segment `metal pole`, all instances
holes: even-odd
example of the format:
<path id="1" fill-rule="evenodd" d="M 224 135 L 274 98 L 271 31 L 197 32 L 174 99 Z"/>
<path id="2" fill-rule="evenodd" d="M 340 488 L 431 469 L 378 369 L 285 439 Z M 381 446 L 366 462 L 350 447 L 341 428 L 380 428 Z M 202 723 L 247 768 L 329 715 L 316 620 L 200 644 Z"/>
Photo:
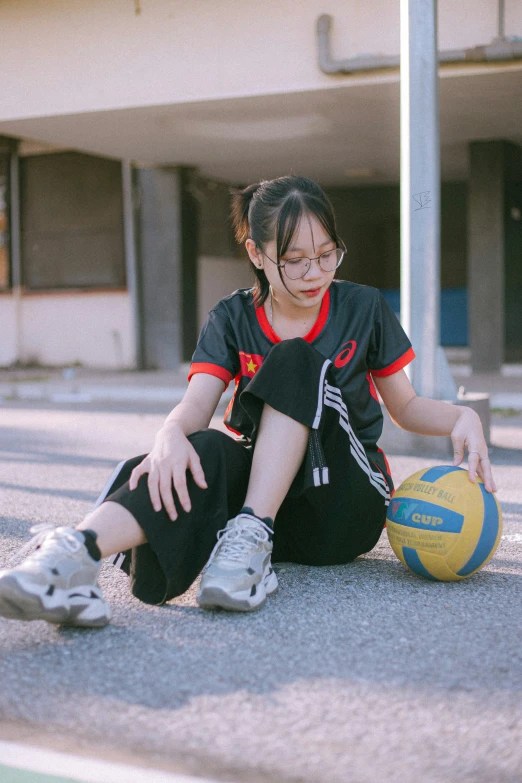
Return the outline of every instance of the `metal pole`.
<path id="1" fill-rule="evenodd" d="M 418 395 L 434 398 L 438 396 L 437 367 L 439 360 L 440 308 L 440 170 L 438 102 L 438 77 L 436 0 L 401 0 L 401 180 L 401 321 L 412 342 L 417 358 L 414 364 L 412 382 Z"/>
<path id="2" fill-rule="evenodd" d="M 126 268 L 127 286 L 132 305 L 134 344 L 134 369 L 143 369 L 143 346 L 141 312 L 139 292 L 139 279 L 137 265 L 137 260 L 135 234 L 132 177 L 132 165 L 127 159 L 121 162 L 122 168 L 123 220 L 124 230 L 124 241 Z"/>

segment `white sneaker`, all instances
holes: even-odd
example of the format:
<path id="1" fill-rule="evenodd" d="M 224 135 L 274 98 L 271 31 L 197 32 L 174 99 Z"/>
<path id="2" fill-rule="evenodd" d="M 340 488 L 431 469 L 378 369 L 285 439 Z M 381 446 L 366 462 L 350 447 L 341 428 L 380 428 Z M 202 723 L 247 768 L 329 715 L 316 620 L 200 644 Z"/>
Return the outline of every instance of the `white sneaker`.
<path id="1" fill-rule="evenodd" d="M 111 620 L 111 611 L 96 583 L 102 561 L 95 561 L 87 551 L 83 534 L 71 528 L 45 525 L 32 528 L 30 532 L 39 531 L 22 552 L 37 544 L 36 550 L 17 567 L 0 571 L 0 615 L 9 619 L 30 620 L 41 619 L 51 623 L 85 627 L 103 627 Z"/>
<path id="2" fill-rule="evenodd" d="M 218 540 L 204 569 L 197 597 L 198 604 L 203 607 L 217 607 L 238 611 L 251 611 L 259 608 L 265 603 L 267 595 L 273 593 L 278 587 L 277 577 L 271 566 L 272 543 L 269 537 L 272 531 L 263 521 L 248 513 L 242 513 L 228 522 L 226 528 L 218 532 Z"/>

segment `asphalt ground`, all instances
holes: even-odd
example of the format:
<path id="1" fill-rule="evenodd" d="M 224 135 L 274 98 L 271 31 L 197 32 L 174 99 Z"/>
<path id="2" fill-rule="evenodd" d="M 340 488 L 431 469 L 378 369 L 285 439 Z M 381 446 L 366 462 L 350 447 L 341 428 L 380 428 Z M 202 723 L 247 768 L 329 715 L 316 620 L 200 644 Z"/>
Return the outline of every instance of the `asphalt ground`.
<path id="1" fill-rule="evenodd" d="M 59 628 L 40 622 L 25 623 L 0 619 L 0 737 L 83 754 L 229 781 L 312 781 L 319 783 L 429 782 L 495 783 L 522 781 L 522 634 L 519 617 L 522 594 L 522 417 L 494 416 L 492 457 L 504 516 L 504 537 L 493 561 L 476 576 L 459 583 L 431 583 L 409 573 L 394 556 L 384 534 L 374 551 L 345 566 L 314 568 L 284 563 L 277 566 L 280 589 L 260 612 L 246 615 L 199 609 L 195 600 L 196 586 L 163 608 L 143 605 L 128 593 L 125 574 L 105 564 L 100 582 L 115 611 L 112 624 L 99 631 Z M 33 523 L 74 524 L 86 513 L 117 461 L 148 450 L 166 410 L 128 406 L 27 404 L 5 402 L 0 409 L 0 568 L 18 550 Z M 392 456 L 391 463 L 396 484 L 434 460 Z"/>

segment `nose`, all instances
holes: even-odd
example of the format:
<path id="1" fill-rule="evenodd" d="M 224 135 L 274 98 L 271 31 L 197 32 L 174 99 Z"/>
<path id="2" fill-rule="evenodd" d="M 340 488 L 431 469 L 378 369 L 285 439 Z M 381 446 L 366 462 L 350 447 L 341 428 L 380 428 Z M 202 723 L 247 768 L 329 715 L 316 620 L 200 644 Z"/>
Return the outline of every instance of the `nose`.
<path id="1" fill-rule="evenodd" d="M 325 274 L 319 264 L 319 259 L 315 258 L 311 259 L 311 263 L 309 269 L 302 279 L 310 281 L 317 280 L 322 278 Z"/>

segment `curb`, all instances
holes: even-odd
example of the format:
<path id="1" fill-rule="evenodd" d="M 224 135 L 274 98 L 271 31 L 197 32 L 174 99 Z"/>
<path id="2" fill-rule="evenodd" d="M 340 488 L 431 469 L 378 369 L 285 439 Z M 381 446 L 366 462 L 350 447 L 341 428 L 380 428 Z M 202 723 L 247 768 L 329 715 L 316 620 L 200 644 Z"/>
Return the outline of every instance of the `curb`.
<path id="1" fill-rule="evenodd" d="M 155 403 L 166 403 L 173 406 L 180 402 L 186 390 L 187 386 L 145 388 L 141 386 L 106 386 L 74 383 L 70 384 L 0 383 L 0 400 L 35 401 L 46 401 L 58 403 L 120 402 Z M 221 404 L 232 397 L 233 390 L 226 390 L 221 399 Z"/>
<path id="2" fill-rule="evenodd" d="M 490 407 L 493 409 L 510 409 L 522 411 L 522 393 L 511 392 L 506 392 L 504 393 L 498 393 L 490 395 Z"/>
<path id="3" fill-rule="evenodd" d="M 218 783 L 217 780 L 157 769 L 86 757 L 14 742 L 0 741 L 0 775 L 1 779 L 14 777 L 13 773 L 24 771 L 24 781 L 31 772 L 35 774 L 34 780 L 43 783 L 59 783 L 65 779 L 82 783 L 141 783 L 146 780 L 150 783 Z"/>
<path id="4" fill-rule="evenodd" d="M 0 384 L 0 398 L 6 399 L 28 401 L 77 402 L 111 401 L 116 402 L 164 402 L 174 404 L 180 402 L 185 392 L 185 388 L 181 387 L 170 388 L 166 387 L 151 388 L 135 387 L 112 387 L 77 384 L 51 384 L 47 385 L 24 383 Z"/>
<path id="5" fill-rule="evenodd" d="M 186 390 L 187 386 L 161 387 L 128 386 L 128 385 L 115 386 L 73 382 L 67 383 L 4 382 L 0 384 L 0 402 L 6 400 L 29 401 L 45 401 L 57 403 L 123 402 L 148 403 L 166 403 L 173 406 L 180 402 Z M 490 394 L 490 408 L 495 409 L 510 409 L 522 412 L 522 393 L 514 392 L 499 392 Z M 234 389 L 230 387 L 223 393 L 221 404 L 231 399 Z"/>

